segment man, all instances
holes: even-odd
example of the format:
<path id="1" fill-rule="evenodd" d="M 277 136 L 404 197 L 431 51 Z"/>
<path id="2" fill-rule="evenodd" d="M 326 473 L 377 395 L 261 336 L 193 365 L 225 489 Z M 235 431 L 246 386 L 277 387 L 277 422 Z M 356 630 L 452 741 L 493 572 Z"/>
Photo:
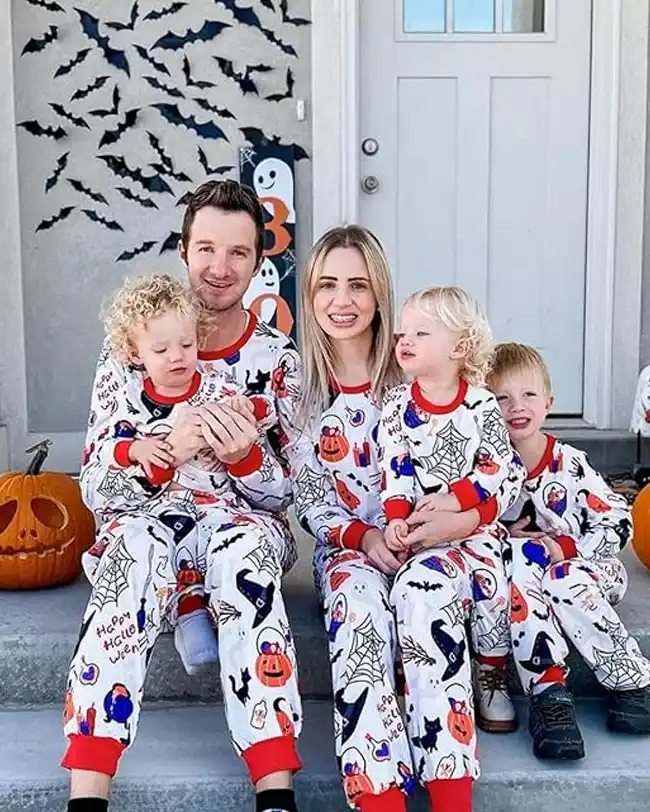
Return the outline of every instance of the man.
<path id="1" fill-rule="evenodd" d="M 94 387 L 81 483 L 85 499 L 100 523 L 97 540 L 83 561 L 93 588 L 71 664 L 64 717 L 69 746 L 62 764 L 72 771 L 69 812 L 105 812 L 111 782 L 122 753 L 134 740 L 147 665 L 176 586 L 175 552 L 190 531 L 198 534 L 210 611 L 218 621 L 223 693 L 232 741 L 246 764 L 256 791 L 256 811 L 296 812 L 291 775 L 301 767 L 295 744 L 302 723 L 296 659 L 280 588 L 280 577 L 296 560 L 295 543 L 281 517 L 274 515 L 291 501 L 291 487 L 281 455 L 284 432 L 275 428 L 260 444 L 255 425 L 224 403 L 187 407 L 165 439 L 173 470 L 189 461 L 208 444 L 226 467 L 232 483 L 231 509 L 210 512 L 198 500 L 179 502 L 175 510 L 160 509 L 160 496 L 169 485 L 148 477 L 140 466 L 113 457 L 113 450 L 138 401 L 147 404 L 140 371 L 115 363 L 104 350 L 100 356 Z M 227 374 L 237 392 L 273 394 L 284 427 L 292 417 L 299 388 L 299 360 L 291 339 L 262 323 L 243 308 L 242 298 L 262 261 L 264 222 L 262 208 L 251 189 L 232 181 L 204 183 L 191 197 L 183 220 L 179 254 L 188 271 L 189 283 L 209 311 L 209 329 L 200 358 L 201 375 Z M 268 713 L 262 726 L 241 697 L 246 690 Z M 279 697 L 287 701 L 295 725 L 271 711 Z"/>

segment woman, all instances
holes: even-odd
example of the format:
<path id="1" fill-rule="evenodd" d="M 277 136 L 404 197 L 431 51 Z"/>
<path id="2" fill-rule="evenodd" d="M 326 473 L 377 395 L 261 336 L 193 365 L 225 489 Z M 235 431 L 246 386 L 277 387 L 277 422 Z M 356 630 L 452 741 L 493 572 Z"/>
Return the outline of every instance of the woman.
<path id="1" fill-rule="evenodd" d="M 445 559 L 442 572 L 430 570 L 421 594 L 402 587 L 410 567 L 390 551 L 384 541 L 377 436 L 381 401 L 387 389 L 402 382 L 393 354 L 393 299 L 390 270 L 381 245 L 371 233 L 356 226 L 331 229 L 314 246 L 302 282 L 303 386 L 302 421 L 309 429 L 293 450 L 297 516 L 306 530 L 316 537 L 314 571 L 324 608 L 332 668 L 336 749 L 348 803 L 363 810 L 405 811 L 407 798 L 418 779 L 427 789 L 436 812 L 470 812 L 472 780 L 478 776 L 469 659 L 448 651 L 449 658 L 431 656 L 410 635 L 409 621 L 397 629 L 393 601 L 399 592 L 399 600 L 413 603 L 401 617 L 422 611 L 430 622 L 447 611 L 454 644 L 467 651 L 463 611 L 472 608 L 471 586 L 461 584 L 461 570 Z M 409 521 L 414 530 L 416 554 L 438 544 L 470 536 L 481 523 L 494 520 L 496 506 L 489 515 L 476 509 L 457 514 L 437 514 L 428 527 L 416 527 L 432 517 L 416 513 Z M 394 662 L 399 641 L 404 661 L 416 662 L 431 692 L 447 706 L 445 717 L 427 718 L 422 678 L 410 686 L 407 674 L 406 727 L 396 701 Z M 520 478 L 517 474 L 508 488 L 516 499 Z M 443 631 L 438 643 L 441 652 L 452 637 Z M 450 578 L 443 568 L 455 567 L 456 577 Z M 455 674 L 449 684 L 447 671 Z"/>

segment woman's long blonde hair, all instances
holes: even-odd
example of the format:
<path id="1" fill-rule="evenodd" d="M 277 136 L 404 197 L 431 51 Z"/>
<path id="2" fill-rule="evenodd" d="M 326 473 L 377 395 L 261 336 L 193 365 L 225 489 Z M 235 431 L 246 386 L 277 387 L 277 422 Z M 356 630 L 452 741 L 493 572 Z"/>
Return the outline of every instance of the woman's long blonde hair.
<path id="1" fill-rule="evenodd" d="M 319 325 L 314 314 L 313 302 L 325 260 L 330 252 L 336 248 L 355 249 L 362 255 L 368 270 L 370 286 L 377 303 L 377 310 L 372 324 L 373 338 L 369 363 L 372 396 L 379 405 L 387 389 L 400 383 L 402 378 L 394 356 L 393 335 L 394 300 L 390 268 L 381 243 L 370 230 L 354 225 L 334 227 L 321 236 L 312 249 L 303 276 L 301 290 L 301 345 L 304 372 L 300 416 L 307 423 L 318 418 L 329 405 L 330 381 L 336 378 L 334 349 L 330 338 Z"/>

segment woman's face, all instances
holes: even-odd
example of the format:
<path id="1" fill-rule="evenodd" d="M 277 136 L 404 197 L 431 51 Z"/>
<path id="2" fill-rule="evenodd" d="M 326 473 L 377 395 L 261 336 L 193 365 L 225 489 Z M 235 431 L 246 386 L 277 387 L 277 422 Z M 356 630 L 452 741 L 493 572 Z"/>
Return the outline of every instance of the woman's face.
<path id="1" fill-rule="evenodd" d="M 313 298 L 313 305 L 316 321 L 324 332 L 334 341 L 355 339 L 372 329 L 372 323 L 377 311 L 377 301 L 371 287 L 368 270 L 362 254 L 355 248 L 339 248 L 331 249 L 325 258 Z"/>

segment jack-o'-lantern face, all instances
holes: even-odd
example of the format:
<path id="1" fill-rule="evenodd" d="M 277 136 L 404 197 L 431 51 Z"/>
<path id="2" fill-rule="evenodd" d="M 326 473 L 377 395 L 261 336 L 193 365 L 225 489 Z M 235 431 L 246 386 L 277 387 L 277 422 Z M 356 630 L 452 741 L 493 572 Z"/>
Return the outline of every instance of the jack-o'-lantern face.
<path id="1" fill-rule="evenodd" d="M 343 777 L 343 786 L 346 796 L 352 805 L 360 797 L 364 795 L 373 795 L 375 792 L 372 782 L 366 772 L 366 765 L 362 755 L 356 748 L 349 748 L 341 757 Z"/>
<path id="2" fill-rule="evenodd" d="M 526 601 L 521 592 L 513 582 L 510 588 L 510 606 L 511 622 L 518 623 L 525 621 L 528 616 L 528 606 Z"/>
<path id="3" fill-rule="evenodd" d="M 265 629 L 260 634 L 258 641 L 258 649 L 259 653 L 256 663 L 256 676 L 262 684 L 268 687 L 282 687 L 288 682 L 293 673 L 293 664 L 285 652 L 283 637 L 277 639 L 278 635 L 273 629 Z"/>
<path id="4" fill-rule="evenodd" d="M 494 461 L 489 453 L 485 449 L 480 449 L 477 454 L 477 466 L 478 470 L 487 475 L 494 475 L 500 470 L 499 465 Z"/>
<path id="5" fill-rule="evenodd" d="M 474 734 L 474 723 L 470 714 L 464 701 L 458 701 L 450 699 L 451 708 L 448 714 L 447 721 L 448 728 L 451 735 L 454 739 L 462 744 L 467 745 L 471 742 Z"/>
<path id="6" fill-rule="evenodd" d="M 72 581 L 80 574 L 80 555 L 93 542 L 94 520 L 82 503 L 78 484 L 65 475 L 53 473 L 29 475 L 13 472 L 0 476 L 0 589 L 33 589 Z"/>
<path id="7" fill-rule="evenodd" d="M 344 433 L 343 427 L 334 422 L 330 425 L 322 425 L 319 443 L 319 450 L 321 458 L 326 462 L 333 463 L 337 463 L 344 459 L 350 451 L 350 445 Z"/>

